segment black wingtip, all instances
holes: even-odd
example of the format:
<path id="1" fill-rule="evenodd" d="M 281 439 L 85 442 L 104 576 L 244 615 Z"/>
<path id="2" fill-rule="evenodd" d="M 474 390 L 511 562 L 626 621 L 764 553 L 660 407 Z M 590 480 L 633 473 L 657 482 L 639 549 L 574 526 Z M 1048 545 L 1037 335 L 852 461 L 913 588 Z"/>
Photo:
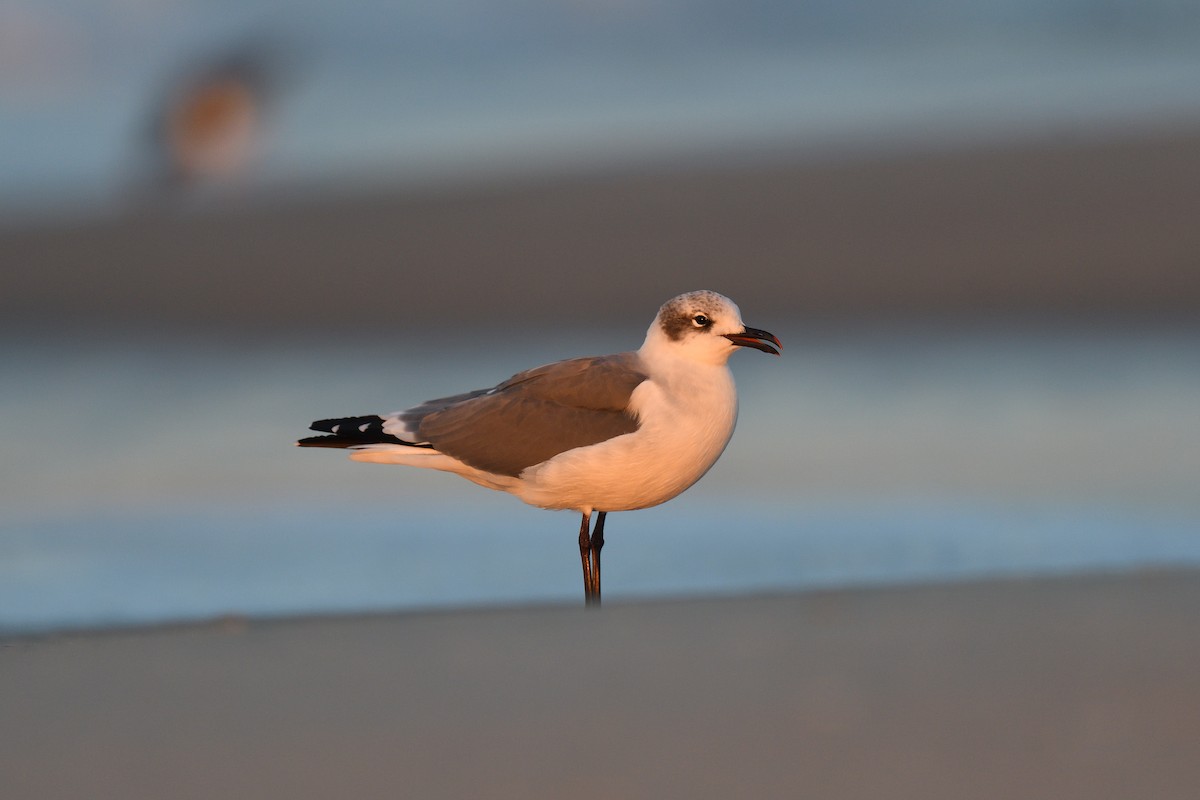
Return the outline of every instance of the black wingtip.
<path id="1" fill-rule="evenodd" d="M 298 440 L 295 445 L 301 447 L 346 448 L 358 444 L 362 444 L 362 441 L 355 441 L 334 435 L 322 436 L 309 437 Z"/>
<path id="2" fill-rule="evenodd" d="M 428 446 L 405 441 L 383 430 L 384 419 L 377 414 L 357 417 L 334 418 L 315 421 L 309 426 L 312 430 L 322 432 L 329 435 L 309 437 L 296 441 L 298 447 L 346 448 L 377 444 L 397 444 L 411 446 Z"/>

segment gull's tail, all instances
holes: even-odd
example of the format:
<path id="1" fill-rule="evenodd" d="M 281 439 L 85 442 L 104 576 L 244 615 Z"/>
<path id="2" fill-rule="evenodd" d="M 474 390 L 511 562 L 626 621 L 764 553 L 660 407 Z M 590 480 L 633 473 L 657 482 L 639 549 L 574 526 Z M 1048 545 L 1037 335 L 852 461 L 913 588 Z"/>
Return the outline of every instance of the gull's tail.
<path id="1" fill-rule="evenodd" d="M 382 444 L 429 448 L 429 444 L 417 444 L 403 440 L 385 431 L 383 426 L 385 421 L 380 415 L 328 419 L 315 421 L 309 426 L 312 430 L 326 433 L 327 435 L 308 437 L 298 441 L 297 445 L 303 447 L 350 448 Z"/>

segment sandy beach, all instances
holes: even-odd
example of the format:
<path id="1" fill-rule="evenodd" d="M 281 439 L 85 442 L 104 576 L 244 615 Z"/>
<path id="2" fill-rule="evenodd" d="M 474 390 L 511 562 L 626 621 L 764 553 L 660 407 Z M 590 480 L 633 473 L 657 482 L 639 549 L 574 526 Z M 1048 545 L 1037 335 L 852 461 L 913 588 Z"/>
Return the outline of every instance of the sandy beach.
<path id="1" fill-rule="evenodd" d="M 7 798 L 647 797 L 998 798 L 1190 798 L 1200 780 L 1200 689 L 1199 573 L 1166 572 L 611 605 L 596 614 L 571 606 L 268 621 L 230 619 L 194 626 L 12 639 L 0 645 L 1 772 Z"/>
<path id="2" fill-rule="evenodd" d="M 643 322 L 655 299 L 698 287 L 720 289 L 763 318 L 802 315 L 824 319 L 877 314 L 976 316 L 980 314 L 1191 315 L 1200 305 L 1200 225 L 1200 137 L 1194 128 L 1167 128 L 1157 132 L 1068 135 L 936 151 L 808 157 L 783 152 L 700 163 L 647 165 L 622 171 L 452 187 L 352 193 L 320 192 L 258 203 L 231 202 L 174 213 L 127 213 L 88 222 L 0 232 L 0 318 L 54 325 L 233 327 L 240 330 L 420 328 L 448 319 L 474 321 L 500 312 L 533 321 Z"/>

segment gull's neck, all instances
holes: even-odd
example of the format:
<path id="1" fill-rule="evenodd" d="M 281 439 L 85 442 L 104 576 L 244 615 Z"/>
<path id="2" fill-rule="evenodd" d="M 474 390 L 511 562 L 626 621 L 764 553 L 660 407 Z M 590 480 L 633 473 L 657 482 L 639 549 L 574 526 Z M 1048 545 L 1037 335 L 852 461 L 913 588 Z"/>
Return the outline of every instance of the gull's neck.
<path id="1" fill-rule="evenodd" d="M 641 360 L 653 371 L 665 371 L 672 372 L 682 369 L 727 369 L 727 362 L 734 348 L 723 347 L 709 348 L 701 346 L 701 342 L 685 343 L 668 338 L 657 321 L 651 326 L 643 343 L 637 352 Z"/>

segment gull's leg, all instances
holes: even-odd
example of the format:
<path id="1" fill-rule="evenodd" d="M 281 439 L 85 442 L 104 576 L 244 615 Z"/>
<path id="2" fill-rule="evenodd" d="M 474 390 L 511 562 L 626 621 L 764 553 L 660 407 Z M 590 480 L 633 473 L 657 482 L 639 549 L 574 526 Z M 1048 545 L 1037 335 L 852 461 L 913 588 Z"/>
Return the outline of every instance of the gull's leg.
<path id="1" fill-rule="evenodd" d="M 591 512 L 583 512 L 578 544 L 580 550 L 585 596 L 585 604 L 590 605 L 595 601 L 593 595 L 593 573 L 591 557 L 591 541 L 589 533 Z"/>
<path id="2" fill-rule="evenodd" d="M 595 604 L 599 605 L 601 601 L 601 564 L 600 557 L 604 542 L 604 528 L 606 512 L 598 512 L 594 531 L 591 536 L 591 543 L 590 548 L 592 555 L 594 590 Z"/>

